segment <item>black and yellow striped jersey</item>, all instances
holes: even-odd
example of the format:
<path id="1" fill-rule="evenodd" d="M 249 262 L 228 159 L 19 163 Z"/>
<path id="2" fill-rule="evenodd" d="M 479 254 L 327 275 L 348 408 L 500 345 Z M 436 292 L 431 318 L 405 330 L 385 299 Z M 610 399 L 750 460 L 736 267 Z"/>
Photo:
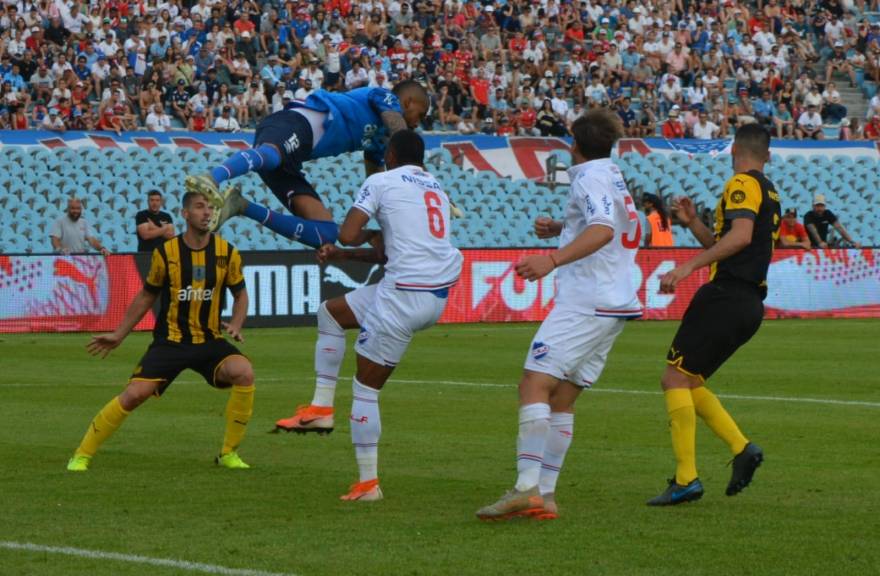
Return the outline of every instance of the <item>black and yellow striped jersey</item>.
<path id="1" fill-rule="evenodd" d="M 711 268 L 710 280 L 736 279 L 754 284 L 761 289 L 762 295 L 766 295 L 767 273 L 777 238 L 781 217 L 780 198 L 773 185 L 760 171 L 754 170 L 749 172 L 735 174 L 728 182 L 715 210 L 714 234 L 717 241 L 731 229 L 733 220 L 737 218 L 748 218 L 754 220 L 754 226 L 751 243 L 741 251 L 728 258 L 714 263 Z"/>
<path id="2" fill-rule="evenodd" d="M 165 242 L 153 251 L 151 265 L 144 287 L 148 291 L 161 294 L 161 308 L 153 333 L 155 339 L 173 342 L 199 344 L 210 340 L 222 338 L 220 315 L 224 307 L 226 288 L 236 293 L 245 287 L 240 254 L 232 245 L 219 236 L 212 234 L 206 249 L 194 250 L 188 247 L 180 235 Z"/>

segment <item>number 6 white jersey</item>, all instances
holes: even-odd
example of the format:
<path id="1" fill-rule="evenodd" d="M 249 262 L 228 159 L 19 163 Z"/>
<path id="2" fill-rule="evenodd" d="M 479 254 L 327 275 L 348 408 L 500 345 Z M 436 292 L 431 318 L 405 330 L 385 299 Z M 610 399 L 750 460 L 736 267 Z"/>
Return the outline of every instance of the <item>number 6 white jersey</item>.
<path id="1" fill-rule="evenodd" d="M 393 282 L 395 288 L 406 290 L 431 291 L 451 287 L 459 279 L 463 258 L 461 254 L 451 243 L 449 199 L 433 175 L 416 166 L 409 165 L 372 175 L 364 183 L 359 192 L 354 206 L 377 220 L 382 231 L 387 261 L 385 268 L 385 282 Z"/>
<path id="2" fill-rule="evenodd" d="M 608 226 L 614 230 L 614 238 L 599 250 L 585 258 L 560 267 L 557 272 L 557 291 L 554 304 L 597 316 L 622 317 L 639 317 L 642 312 L 637 295 L 638 287 L 633 280 L 633 270 L 641 233 L 637 212 L 619 168 L 609 158 L 585 162 L 569 169 L 571 190 L 565 212 L 564 225 L 560 238 L 560 247 L 567 245 L 592 225 Z"/>

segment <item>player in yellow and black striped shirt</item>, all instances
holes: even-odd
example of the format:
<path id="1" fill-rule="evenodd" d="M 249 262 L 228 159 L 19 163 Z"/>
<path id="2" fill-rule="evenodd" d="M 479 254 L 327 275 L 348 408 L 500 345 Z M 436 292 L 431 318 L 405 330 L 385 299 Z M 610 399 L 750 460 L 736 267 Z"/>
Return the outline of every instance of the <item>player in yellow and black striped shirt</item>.
<path id="1" fill-rule="evenodd" d="M 152 395 L 160 396 L 183 370 L 191 369 L 201 374 L 210 385 L 220 388 L 231 388 L 226 411 L 226 429 L 223 446 L 215 462 L 227 468 L 248 468 L 235 451 L 243 438 L 252 412 L 254 387 L 252 367 L 248 359 L 222 336 L 220 316 L 227 287 L 234 296 L 232 318 L 223 326 L 233 339 L 242 342 L 241 331 L 248 305 L 240 255 L 233 246 L 220 237 L 208 231 L 214 208 L 201 193 L 188 193 L 184 195 L 182 214 L 188 226 L 184 233 L 165 242 L 153 252 L 151 266 L 143 288 L 129 307 L 123 320 L 114 332 L 93 337 L 88 347 L 90 353 L 104 357 L 122 341 L 161 296 L 161 309 L 154 331 L 154 340 L 136 367 L 125 390 L 106 405 L 94 419 L 68 465 L 68 471 L 86 471 L 98 447 L 117 430 L 128 414 Z"/>
<path id="2" fill-rule="evenodd" d="M 763 320 L 763 300 L 767 292 L 766 278 L 781 219 L 780 199 L 772 184 L 763 174 L 764 165 L 769 159 L 769 133 L 757 124 L 749 124 L 737 130 L 732 149 L 735 174 L 728 182 L 715 210 L 714 230 L 710 230 L 698 218 L 692 200 L 682 197 L 673 208 L 706 250 L 661 278 L 661 292 L 673 292 L 678 283 L 700 268 L 711 265 L 710 280 L 697 291 L 686 311 L 667 356 L 667 368 L 661 380 L 669 416 L 673 448 L 677 462 L 675 477 L 663 493 L 649 501 L 648 505 L 672 505 L 699 499 L 704 493 L 696 471 L 695 441 L 696 415 L 700 416 L 713 431 L 727 443 L 734 455 L 732 477 L 725 492 L 730 496 L 737 494 L 749 484 L 756 469 L 764 459 L 762 450 L 746 438 L 715 396 L 704 383 L 734 352 L 754 335 Z"/>

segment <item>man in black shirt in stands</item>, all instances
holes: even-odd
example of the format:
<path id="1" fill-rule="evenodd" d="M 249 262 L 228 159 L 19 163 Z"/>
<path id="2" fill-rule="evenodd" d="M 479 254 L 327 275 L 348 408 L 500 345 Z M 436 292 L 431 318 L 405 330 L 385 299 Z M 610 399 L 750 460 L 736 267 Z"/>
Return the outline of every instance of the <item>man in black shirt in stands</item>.
<path id="1" fill-rule="evenodd" d="M 804 215 L 804 225 L 808 232 L 811 242 L 813 248 L 828 248 L 828 233 L 829 225 L 833 226 L 840 234 L 842 238 L 852 245 L 856 248 L 861 248 L 860 243 L 854 241 L 847 231 L 840 222 L 837 216 L 826 208 L 825 196 L 821 194 L 817 194 L 814 199 L 813 205 L 813 209 Z"/>
<path id="2" fill-rule="evenodd" d="M 136 214 L 136 222 L 138 241 L 137 252 L 147 252 L 151 253 L 154 249 L 175 236 L 175 230 L 170 214 L 160 210 L 163 206 L 163 198 L 161 192 L 155 189 L 148 192 L 148 209 L 140 211 Z"/>

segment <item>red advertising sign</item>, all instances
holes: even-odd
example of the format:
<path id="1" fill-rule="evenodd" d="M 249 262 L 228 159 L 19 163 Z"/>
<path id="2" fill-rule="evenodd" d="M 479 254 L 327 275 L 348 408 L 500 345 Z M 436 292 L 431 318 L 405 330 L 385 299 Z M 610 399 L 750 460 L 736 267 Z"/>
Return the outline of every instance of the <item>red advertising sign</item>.
<path id="1" fill-rule="evenodd" d="M 140 287 L 149 255 L 90 256 L 0 256 L 0 332 L 85 331 L 106 331 L 115 329 Z M 777 250 L 768 274 L 769 289 L 765 304 L 767 318 L 844 317 L 880 317 L 880 250 Z M 319 267 L 311 251 L 290 252 L 243 252 L 244 270 L 250 296 L 248 327 L 312 325 L 320 302 L 377 281 L 382 273 L 380 267 L 347 262 Z M 542 252 L 534 249 L 464 250 L 465 260 L 460 282 L 452 289 L 441 323 L 542 321 L 554 304 L 555 273 L 537 282 L 526 282 L 516 276 L 514 266 L 524 255 Z M 697 288 L 708 279 L 708 269 L 697 272 L 680 285 L 675 294 L 659 294 L 660 277 L 696 253 L 691 249 L 640 250 L 636 267 L 629 271 L 638 286 L 645 319 L 680 319 Z M 155 320 L 151 312 L 137 325 L 136 330 L 151 330 Z"/>
<path id="2" fill-rule="evenodd" d="M 802 317 L 880 317 L 880 250 L 776 250 L 768 275 L 769 290 L 765 305 L 767 318 Z M 524 249 L 520 250 L 464 250 L 465 262 L 460 282 L 451 292 L 447 308 L 440 321 L 445 323 L 535 321 L 543 320 L 552 307 L 555 290 L 555 273 L 535 283 L 522 281 L 514 272 L 514 266 L 523 256 L 543 251 Z M 688 249 L 662 249 L 658 250 L 639 250 L 636 267 L 630 271 L 639 287 L 638 296 L 644 308 L 644 319 L 680 319 L 697 289 L 708 280 L 708 268 L 700 270 L 678 286 L 675 294 L 659 294 L 659 284 L 661 276 L 693 256 L 696 251 Z"/>

